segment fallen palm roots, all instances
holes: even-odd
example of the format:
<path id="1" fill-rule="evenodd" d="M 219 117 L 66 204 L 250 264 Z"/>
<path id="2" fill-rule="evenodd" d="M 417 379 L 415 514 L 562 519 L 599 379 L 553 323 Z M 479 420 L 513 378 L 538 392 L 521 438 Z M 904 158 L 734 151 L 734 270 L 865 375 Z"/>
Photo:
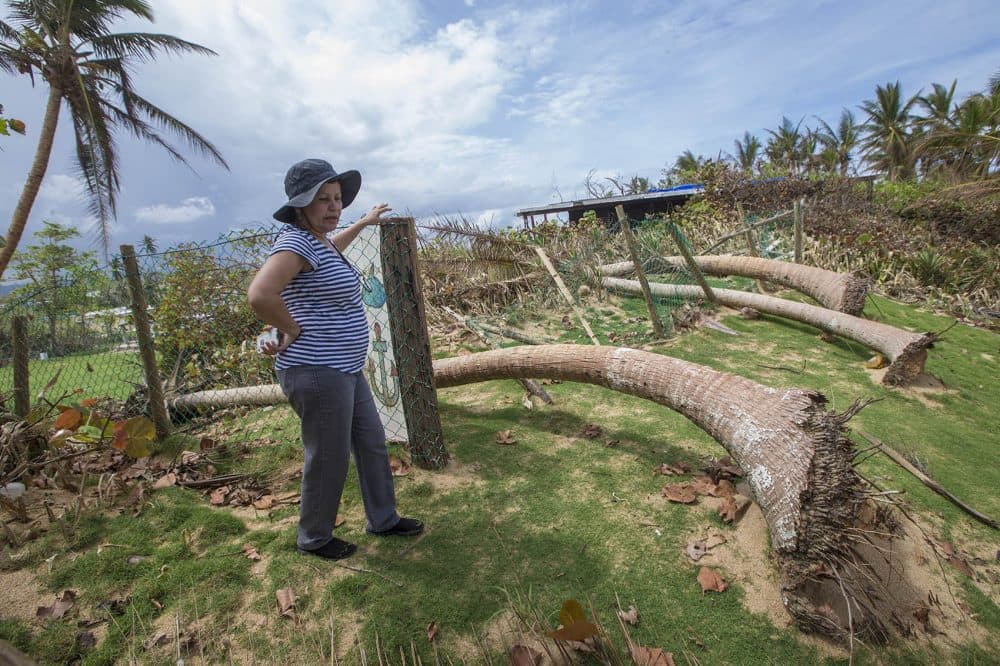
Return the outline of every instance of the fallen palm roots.
<path id="1" fill-rule="evenodd" d="M 868 289 L 868 281 L 855 275 L 840 273 L 819 268 L 764 258 L 724 255 L 703 255 L 695 257 L 699 269 L 708 275 L 723 276 L 735 275 L 773 282 L 798 291 L 811 297 L 827 308 L 853 315 L 860 315 L 863 309 Z M 657 272 L 686 268 L 683 257 L 657 257 L 650 260 L 647 272 Z M 602 265 L 598 268 L 602 275 L 611 276 L 627 275 L 635 269 L 631 261 Z"/>
<path id="2" fill-rule="evenodd" d="M 814 326 L 828 333 L 841 336 L 860 343 L 879 352 L 891 362 L 883 378 L 883 383 L 890 385 L 903 385 L 911 382 L 923 373 L 928 348 L 937 339 L 937 335 L 912 333 L 889 325 L 812 305 L 754 293 L 713 288 L 718 303 L 735 308 L 749 307 L 764 313 L 787 318 Z M 656 296 L 680 298 L 701 298 L 704 294 L 698 286 L 649 283 L 650 291 Z M 606 288 L 629 293 L 638 293 L 641 288 L 637 281 L 603 277 L 602 282 Z"/>
<path id="3" fill-rule="evenodd" d="M 595 384 L 662 404 L 684 415 L 716 439 L 745 472 L 753 494 L 767 521 L 779 566 L 785 606 L 801 628 L 845 640 L 852 635 L 869 640 L 883 640 L 894 632 L 907 633 L 913 607 L 921 599 L 905 576 L 905 570 L 895 559 L 902 550 L 893 542 L 902 538 L 890 507 L 872 500 L 870 489 L 852 466 L 853 447 L 845 434 L 845 423 L 859 407 L 840 415 L 826 411 L 823 395 L 803 389 L 775 390 L 740 377 L 676 359 L 634 349 L 576 345 L 549 345 L 503 349 L 434 361 L 435 386 L 442 388 L 498 379 L 544 378 Z M 185 407 L 233 404 L 248 396 L 246 388 L 191 395 L 173 402 Z M 256 394 L 283 400 L 280 390 L 275 386 Z"/>

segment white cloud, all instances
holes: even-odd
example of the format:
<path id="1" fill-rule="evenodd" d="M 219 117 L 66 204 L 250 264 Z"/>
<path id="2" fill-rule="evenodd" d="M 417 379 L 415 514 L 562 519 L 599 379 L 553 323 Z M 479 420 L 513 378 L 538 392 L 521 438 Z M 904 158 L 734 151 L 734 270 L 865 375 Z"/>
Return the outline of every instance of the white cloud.
<path id="1" fill-rule="evenodd" d="M 202 218 L 214 216 L 215 208 L 211 200 L 206 197 L 193 197 L 181 201 L 179 205 L 159 204 L 139 208 L 135 214 L 137 220 L 143 222 L 150 222 L 156 224 L 169 224 L 188 223 Z"/>
<path id="2" fill-rule="evenodd" d="M 65 174 L 52 173 L 46 174 L 39 192 L 39 199 L 51 204 L 68 204 L 77 203 L 83 198 L 84 188 L 79 179 Z"/>

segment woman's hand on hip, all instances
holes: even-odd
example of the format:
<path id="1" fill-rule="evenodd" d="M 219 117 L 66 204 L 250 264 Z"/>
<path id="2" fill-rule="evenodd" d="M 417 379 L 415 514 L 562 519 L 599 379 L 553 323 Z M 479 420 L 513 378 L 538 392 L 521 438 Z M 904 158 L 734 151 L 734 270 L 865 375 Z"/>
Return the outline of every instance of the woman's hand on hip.
<path id="1" fill-rule="evenodd" d="M 287 349 L 301 334 L 301 327 L 297 327 L 294 332 L 277 331 L 277 341 L 271 340 L 266 341 L 261 344 L 261 352 L 269 356 L 273 356 Z M 268 326 L 266 330 L 273 330 L 273 327 Z"/>
<path id="2" fill-rule="evenodd" d="M 382 215 L 392 211 L 391 207 L 386 203 L 382 203 L 375 206 L 358 221 L 366 226 L 379 223 Z"/>

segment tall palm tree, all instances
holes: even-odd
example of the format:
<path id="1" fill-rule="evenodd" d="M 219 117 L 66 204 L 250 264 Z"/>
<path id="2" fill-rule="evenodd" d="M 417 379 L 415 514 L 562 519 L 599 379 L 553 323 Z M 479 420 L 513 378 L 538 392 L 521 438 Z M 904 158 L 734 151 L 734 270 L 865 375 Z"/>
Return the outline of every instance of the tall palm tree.
<path id="1" fill-rule="evenodd" d="M 931 96 L 920 98 L 920 102 L 929 112 L 919 123 L 928 129 L 917 145 L 922 161 L 928 162 L 928 171 L 933 169 L 944 177 L 960 181 L 988 175 L 994 166 L 1000 165 L 1000 79 L 992 80 L 986 91 L 972 94 L 960 103 L 953 103 L 954 82 L 950 91 L 935 83 L 933 92 Z"/>
<path id="2" fill-rule="evenodd" d="M 952 124 L 953 118 L 954 96 L 957 83 L 956 78 L 949 88 L 937 83 L 932 84 L 932 92 L 927 95 L 917 96 L 917 103 L 924 109 L 925 114 L 916 118 L 917 123 L 932 126 L 941 124 L 948 125 Z"/>
<path id="3" fill-rule="evenodd" d="M 742 139 L 734 140 L 735 153 L 734 158 L 741 170 L 752 175 L 756 169 L 760 156 L 762 145 L 760 141 L 755 135 L 751 135 L 749 131 L 745 131 Z"/>
<path id="4" fill-rule="evenodd" d="M 799 171 L 801 163 L 801 135 L 800 131 L 801 121 L 796 125 L 788 118 L 783 116 L 782 121 L 777 130 L 766 130 L 771 136 L 764 151 L 772 164 L 786 169 L 795 176 Z"/>
<path id="5" fill-rule="evenodd" d="M 824 153 L 836 164 L 841 176 L 847 176 L 851 164 L 853 151 L 857 148 L 859 140 L 859 129 L 852 112 L 845 108 L 842 113 L 836 130 L 819 117 L 820 127 L 818 137 L 825 149 Z"/>
<path id="6" fill-rule="evenodd" d="M 916 96 L 904 101 L 899 81 L 876 87 L 876 100 L 865 100 L 860 107 L 868 116 L 866 122 L 862 125 L 865 135 L 861 144 L 865 159 L 875 168 L 886 173 L 891 182 L 912 175 L 914 168 L 914 160 L 910 122 L 912 117 L 911 110 L 917 100 Z"/>
<path id="7" fill-rule="evenodd" d="M 146 33 L 111 33 L 112 22 L 130 15 L 153 22 L 151 6 L 146 0 L 9 0 L 10 14 L 7 21 L 0 21 L 0 70 L 29 76 L 34 84 L 36 73 L 48 86 L 48 99 L 33 163 L 10 224 L 6 244 L 0 252 L 0 278 L 5 271 L 17 247 L 47 169 L 62 103 L 66 104 L 75 135 L 77 167 L 90 195 L 90 210 L 99 223 L 100 238 L 106 250 L 109 243 L 110 222 L 116 215 L 116 197 L 120 187 L 117 135 L 121 130 L 164 148 L 171 157 L 187 165 L 183 155 L 163 138 L 159 131 L 169 131 L 222 166 L 228 168 L 219 151 L 199 133 L 137 93 L 133 87 L 132 70 L 135 64 L 152 60 L 161 52 L 215 55 L 210 49 L 169 35 Z"/>

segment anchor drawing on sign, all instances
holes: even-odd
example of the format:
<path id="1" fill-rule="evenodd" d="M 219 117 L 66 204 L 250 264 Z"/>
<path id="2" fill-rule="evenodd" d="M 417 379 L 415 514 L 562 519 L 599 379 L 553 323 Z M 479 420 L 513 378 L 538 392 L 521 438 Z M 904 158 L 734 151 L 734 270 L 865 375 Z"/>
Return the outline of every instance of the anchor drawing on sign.
<path id="1" fill-rule="evenodd" d="M 371 308 L 382 308 L 386 302 L 386 295 L 384 287 L 380 280 L 375 275 L 375 269 L 374 264 L 371 264 L 368 270 L 364 272 L 362 283 L 362 297 L 364 304 Z"/>
<path id="2" fill-rule="evenodd" d="M 388 359 L 389 369 L 387 370 L 386 364 L 388 352 L 388 342 L 382 339 L 381 334 L 382 330 L 379 322 L 373 322 L 372 327 L 374 338 L 372 345 L 373 355 L 379 357 L 377 362 L 369 355 L 365 371 L 372 391 L 385 406 L 392 407 L 399 401 L 398 379 L 398 372 L 394 362 L 391 358 Z"/>

